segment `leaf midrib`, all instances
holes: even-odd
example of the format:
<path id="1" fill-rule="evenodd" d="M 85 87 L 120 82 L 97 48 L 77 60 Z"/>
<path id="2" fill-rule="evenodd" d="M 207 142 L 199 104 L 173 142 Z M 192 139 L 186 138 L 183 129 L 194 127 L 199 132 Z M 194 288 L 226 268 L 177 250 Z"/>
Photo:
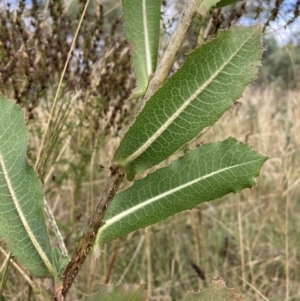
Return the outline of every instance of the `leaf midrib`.
<path id="1" fill-rule="evenodd" d="M 150 52 L 150 48 L 149 33 L 148 25 L 147 21 L 146 6 L 146 0 L 143 0 L 143 23 L 145 42 L 146 61 L 147 71 L 147 76 L 149 76 L 151 74 L 152 70 L 152 64 Z"/>
<path id="2" fill-rule="evenodd" d="M 47 256 L 43 251 L 43 250 L 39 243 L 36 239 L 31 229 L 29 224 L 27 223 L 26 218 L 22 211 L 22 209 L 19 204 L 13 188 L 2 156 L 0 154 L 0 166 L 2 169 L 4 177 L 5 180 L 12 200 L 15 208 L 28 236 L 38 253 L 48 270 L 51 275 L 53 275 L 53 270 L 52 265 Z"/>
<path id="3" fill-rule="evenodd" d="M 254 31 L 244 42 L 229 58 L 210 78 L 209 80 L 203 83 L 203 85 L 198 88 L 183 104 L 152 136 L 142 145 L 131 155 L 121 162 L 125 166 L 129 164 L 142 154 L 170 125 L 186 108 L 216 77 L 220 74 L 242 48 L 248 41 L 256 31 Z"/>
<path id="4" fill-rule="evenodd" d="M 196 183 L 216 175 L 229 170 L 233 169 L 237 167 L 242 167 L 243 165 L 247 165 L 261 160 L 259 159 L 251 161 L 249 161 L 244 163 L 238 164 L 221 169 L 218 170 L 206 175 L 193 180 L 186 183 L 156 196 L 145 201 L 128 209 L 105 221 L 105 225 L 101 228 L 100 232 L 104 231 L 106 228 L 138 210 L 159 200 L 170 195 L 195 184 Z"/>

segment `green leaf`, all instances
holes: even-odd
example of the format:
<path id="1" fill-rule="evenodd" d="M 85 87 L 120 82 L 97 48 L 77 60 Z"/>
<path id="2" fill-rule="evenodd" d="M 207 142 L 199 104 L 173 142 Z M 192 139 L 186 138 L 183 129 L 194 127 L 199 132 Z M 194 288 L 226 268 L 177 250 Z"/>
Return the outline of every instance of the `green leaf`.
<path id="1" fill-rule="evenodd" d="M 128 43 L 136 76 L 136 80 L 137 86 L 134 92 L 135 95 L 143 95 L 147 88 L 149 81 L 149 77 L 155 72 L 157 61 L 160 30 L 160 12 L 161 0 L 123 0 L 123 7 L 124 29 Z"/>
<path id="2" fill-rule="evenodd" d="M 225 6 L 227 6 L 239 1 L 240 0 L 205 0 L 203 1 L 202 1 L 197 10 L 197 13 L 203 16 L 212 8 L 219 8 Z"/>
<path id="3" fill-rule="evenodd" d="M 218 1 L 218 3 L 214 6 L 217 8 L 218 8 L 230 5 L 235 3 L 241 0 L 220 0 L 222 1 Z"/>
<path id="4" fill-rule="evenodd" d="M 239 295 L 235 293 L 234 289 L 232 289 L 226 288 L 225 284 L 221 277 L 217 276 L 213 280 L 210 287 L 207 289 L 201 292 L 197 293 L 189 293 L 180 301 L 214 301 L 218 300 L 223 301 L 242 301 L 239 296 Z"/>
<path id="5" fill-rule="evenodd" d="M 189 54 L 182 68 L 166 82 L 164 86 L 155 93 L 147 102 L 143 110 L 137 117 L 135 122 L 126 134 L 114 156 L 114 162 L 124 167 L 129 180 L 133 179 L 135 174 L 143 171 L 161 162 L 186 143 L 194 138 L 206 127 L 214 124 L 241 94 L 247 84 L 255 79 L 260 63 L 262 49 L 260 41 L 261 35 L 260 25 L 248 28 L 235 27 L 230 31 L 221 31 L 217 38 L 208 43 L 204 44 L 200 48 Z"/>
<path id="6" fill-rule="evenodd" d="M 166 167 L 158 170 L 141 180 L 136 181 L 132 186 L 116 195 L 105 216 L 105 224 L 98 232 L 96 243 L 104 243 L 143 227 L 153 224 L 181 211 L 192 208 L 201 203 L 219 198 L 231 192 L 240 192 L 243 188 L 252 187 L 255 183 L 255 178 L 259 175 L 260 169 L 267 157 L 256 152 L 248 145 L 239 142 L 232 137 L 222 142 L 209 143 L 189 152 Z"/>
<path id="7" fill-rule="evenodd" d="M 58 249 L 54 248 L 52 248 L 52 252 L 53 264 L 55 267 L 55 273 L 54 277 L 56 282 L 59 282 L 61 279 L 61 277 L 68 263 L 70 262 L 71 258 L 70 256 L 63 257 L 61 253 Z"/>
<path id="8" fill-rule="evenodd" d="M 219 2 L 221 1 L 219 0 L 205 0 L 203 1 L 202 1 L 197 10 L 197 12 L 203 16 L 214 6 Z"/>
<path id="9" fill-rule="evenodd" d="M 203 1 L 202 1 L 197 10 L 198 13 L 203 16 L 212 8 L 218 8 L 230 5 L 240 0 L 205 0 Z"/>
<path id="10" fill-rule="evenodd" d="M 17 105 L 0 95 L 0 199 L 0 236 L 5 242 L 12 253 L 24 267 L 28 269 L 31 274 L 37 277 L 48 277 L 53 274 L 52 255 L 43 212 L 43 193 L 41 183 L 33 169 L 27 162 L 25 157 L 28 139 L 28 135 L 22 110 Z"/>

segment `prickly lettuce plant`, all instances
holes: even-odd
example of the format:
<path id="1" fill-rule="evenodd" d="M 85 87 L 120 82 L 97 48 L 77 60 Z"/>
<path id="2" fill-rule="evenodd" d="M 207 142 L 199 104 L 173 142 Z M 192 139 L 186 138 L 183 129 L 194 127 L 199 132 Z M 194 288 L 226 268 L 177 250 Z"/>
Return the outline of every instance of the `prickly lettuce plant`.
<path id="1" fill-rule="evenodd" d="M 113 157 L 110 168 L 111 172 L 99 201 L 71 258 L 67 256 L 51 213 L 47 211 L 60 243 L 61 252 L 50 246 L 43 210 L 43 206 L 47 208 L 42 191 L 42 185 L 33 169 L 27 162 L 25 157 L 28 135 L 21 109 L 12 102 L 0 96 L 0 235 L 13 255 L 35 277 L 51 277 L 54 281 L 53 300 L 63 300 L 90 250 L 96 251 L 103 244 L 138 229 L 155 223 L 183 210 L 190 209 L 203 202 L 211 201 L 232 192 L 236 193 L 253 186 L 267 157 L 231 137 L 219 142 L 205 144 L 197 148 L 188 150 L 180 157 L 161 169 L 160 164 L 199 135 L 203 129 L 214 124 L 234 103 L 240 96 L 247 84 L 254 80 L 258 71 L 262 51 L 260 26 L 248 27 L 233 27 L 227 31 L 222 31 L 215 37 L 190 53 L 181 67 L 175 74 L 167 78 L 176 56 L 196 12 L 204 14 L 214 5 L 226 5 L 228 1 L 210 1 L 190 0 L 183 11 L 167 48 L 158 64 L 160 17 L 160 0 L 151 1 L 141 0 L 123 0 L 124 29 L 128 42 L 137 85 L 129 99 L 142 96 L 141 106 L 134 122 L 125 135 Z M 186 295 L 185 300 L 215 300 L 209 297 L 224 290 L 227 300 L 233 300 L 220 279 L 216 279 L 207 294 Z M 135 183 L 129 188 L 117 193 L 124 176 Z M 142 179 L 134 181 L 135 177 L 153 167 L 157 169 Z M 142 293 L 135 300 L 142 300 Z"/>

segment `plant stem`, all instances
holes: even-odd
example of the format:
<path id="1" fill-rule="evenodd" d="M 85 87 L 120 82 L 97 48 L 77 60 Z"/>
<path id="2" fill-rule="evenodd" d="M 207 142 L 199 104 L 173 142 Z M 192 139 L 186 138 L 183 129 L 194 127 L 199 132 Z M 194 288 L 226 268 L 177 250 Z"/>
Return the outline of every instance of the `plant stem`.
<path id="1" fill-rule="evenodd" d="M 118 190 L 120 184 L 124 177 L 124 171 L 119 167 L 114 165 L 110 167 L 111 173 L 107 180 L 107 182 L 102 194 L 101 198 L 96 207 L 89 220 L 83 235 L 78 243 L 75 251 L 69 263 L 66 268 L 62 277 L 63 281 L 63 288 L 57 291 L 57 295 L 54 296 L 53 300 L 58 300 L 59 293 L 65 296 L 85 260 L 91 249 L 95 241 L 98 231 L 104 224 L 103 218 L 110 203 L 113 198 Z"/>
<path id="2" fill-rule="evenodd" d="M 95 241 L 98 230 L 104 225 L 103 218 L 108 207 L 111 201 L 115 195 L 122 180 L 123 180 L 124 174 L 120 167 L 111 167 L 111 176 L 107 179 L 107 183 L 101 198 L 88 222 L 86 229 L 76 248 L 71 260 L 65 270 L 63 276 L 63 288 L 56 292 L 53 300 L 59 300 L 61 295 L 65 297 L 70 287 L 91 249 Z M 176 28 L 155 74 L 150 83 L 143 101 L 144 102 L 151 97 L 154 92 L 161 86 L 167 77 L 188 30 L 198 7 L 203 0 L 190 0 L 186 5 Z"/>
<path id="3" fill-rule="evenodd" d="M 173 64 L 179 50 L 186 36 L 186 34 L 192 22 L 197 9 L 203 0 L 189 0 L 186 4 L 176 27 L 173 33 L 169 43 L 167 47 L 152 79 L 150 83 L 142 103 L 141 109 L 145 103 L 156 91 L 163 84 L 167 77 Z"/>

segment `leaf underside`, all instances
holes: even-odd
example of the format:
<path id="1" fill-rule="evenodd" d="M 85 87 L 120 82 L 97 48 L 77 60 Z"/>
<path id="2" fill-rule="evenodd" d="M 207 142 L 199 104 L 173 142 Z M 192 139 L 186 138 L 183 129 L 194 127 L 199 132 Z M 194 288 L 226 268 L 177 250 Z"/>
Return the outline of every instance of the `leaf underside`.
<path id="1" fill-rule="evenodd" d="M 0 95 L 0 199 L 0 236 L 5 242 L 12 253 L 24 267 L 28 269 L 30 273 L 37 277 L 48 277 L 53 274 L 51 250 L 43 212 L 43 195 L 41 183 L 33 169 L 26 161 L 26 151 L 28 139 L 28 135 L 22 110 L 17 105 Z"/>
<path id="2" fill-rule="evenodd" d="M 142 111 L 137 117 L 135 122 L 126 134 L 114 156 L 114 163 L 125 167 L 128 179 L 133 180 L 135 174 L 157 165 L 185 144 L 197 136 L 205 127 L 213 125 L 233 104 L 236 99 L 240 97 L 242 92 L 247 84 L 254 80 L 258 70 L 262 49 L 260 41 L 261 33 L 260 25 L 248 28 L 236 27 L 229 31 L 221 31 L 218 37 L 188 55 L 186 61 L 179 71 L 169 79 L 161 89 L 157 91 L 147 103 Z"/>
<path id="3" fill-rule="evenodd" d="M 160 12 L 161 0 L 123 0 L 123 9 L 124 29 L 129 48 L 136 77 L 136 90 L 133 92 L 137 95 L 143 95 L 147 88 L 149 82 L 149 78 L 154 72 L 156 68 L 160 33 Z"/>
<path id="4" fill-rule="evenodd" d="M 191 209 L 200 203 L 216 199 L 232 192 L 239 192 L 243 189 L 253 186 L 262 166 L 267 157 L 254 151 L 249 145 L 243 144 L 233 138 L 229 138 L 222 142 L 212 143 L 206 144 L 189 152 L 166 167 L 158 170 L 141 180 L 136 181 L 132 186 L 116 195 L 105 216 L 105 225 L 99 230 L 96 243 L 104 243 L 129 233 L 139 228 L 142 228 L 162 220 L 173 214 L 187 209 Z"/>

